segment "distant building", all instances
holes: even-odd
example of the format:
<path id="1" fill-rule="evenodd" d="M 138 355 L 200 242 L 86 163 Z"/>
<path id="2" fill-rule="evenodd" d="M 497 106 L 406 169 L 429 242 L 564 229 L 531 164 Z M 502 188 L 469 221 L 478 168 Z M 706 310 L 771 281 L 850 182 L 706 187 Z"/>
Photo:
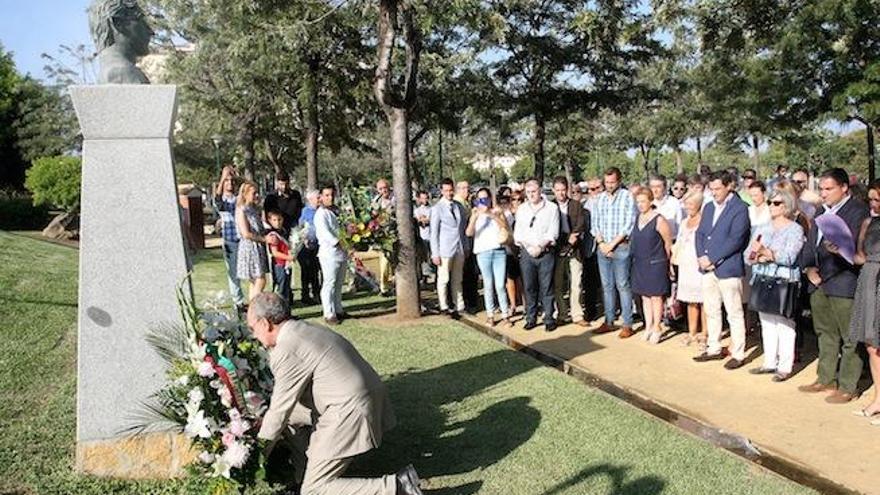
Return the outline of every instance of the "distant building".
<path id="1" fill-rule="evenodd" d="M 516 155 L 506 155 L 490 157 L 482 154 L 478 154 L 472 159 L 471 164 L 472 168 L 479 172 L 487 172 L 493 165 L 498 170 L 503 170 L 505 174 L 509 175 L 514 165 L 524 157 Z"/>

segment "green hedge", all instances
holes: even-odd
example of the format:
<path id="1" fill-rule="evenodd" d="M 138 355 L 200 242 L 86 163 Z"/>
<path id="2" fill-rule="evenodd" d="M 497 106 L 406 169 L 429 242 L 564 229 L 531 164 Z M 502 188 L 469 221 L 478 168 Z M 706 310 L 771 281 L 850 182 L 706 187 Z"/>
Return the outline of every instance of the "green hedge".
<path id="1" fill-rule="evenodd" d="M 0 230 L 41 230 L 50 222 L 50 215 L 49 208 L 45 206 L 34 206 L 32 197 L 27 194 L 18 192 L 0 191 Z"/>

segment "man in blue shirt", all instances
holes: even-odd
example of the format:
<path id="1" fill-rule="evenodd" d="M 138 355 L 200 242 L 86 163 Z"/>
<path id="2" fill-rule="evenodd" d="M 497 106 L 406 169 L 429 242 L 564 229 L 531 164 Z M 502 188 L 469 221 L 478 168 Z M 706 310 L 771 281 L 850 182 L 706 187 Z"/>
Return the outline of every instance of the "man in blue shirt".
<path id="1" fill-rule="evenodd" d="M 215 189 L 215 198 L 214 203 L 221 220 L 221 233 L 223 240 L 223 250 L 227 273 L 227 278 L 230 294 L 236 306 L 241 308 L 244 304 L 244 298 L 237 275 L 237 257 L 239 238 L 235 223 L 235 212 L 236 202 L 235 185 L 236 173 L 233 166 L 225 166 L 222 171 L 220 180 Z"/>

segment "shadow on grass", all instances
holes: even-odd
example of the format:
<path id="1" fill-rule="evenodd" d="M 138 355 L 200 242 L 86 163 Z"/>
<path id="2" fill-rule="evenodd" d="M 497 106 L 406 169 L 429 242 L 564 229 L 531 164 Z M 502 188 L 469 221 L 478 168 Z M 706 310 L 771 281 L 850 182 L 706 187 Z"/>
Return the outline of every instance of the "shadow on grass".
<path id="1" fill-rule="evenodd" d="M 629 482 L 624 482 L 627 473 L 631 468 L 623 466 L 618 466 L 607 464 L 602 464 L 586 468 L 576 475 L 542 493 L 542 495 L 556 495 L 576 486 L 592 477 L 601 476 L 606 476 L 610 477 L 613 485 L 609 493 L 616 495 L 652 495 L 661 493 L 665 489 L 666 481 L 656 476 L 645 476 Z"/>
<path id="2" fill-rule="evenodd" d="M 508 379 L 540 366 L 535 362 L 520 358 L 506 351 L 497 351 L 428 370 L 403 372 L 386 380 L 398 419 L 398 426 L 386 435 L 382 446 L 357 460 L 352 472 L 371 473 L 394 472 L 409 463 L 413 463 L 420 476 L 428 478 L 466 473 L 493 465 L 532 437 L 541 420 L 541 413 L 530 404 L 530 398 L 523 396 L 500 399 L 479 412 L 475 417 L 461 421 L 451 421 L 446 411 L 447 407 L 480 393 Z M 446 488 L 431 493 L 475 493 L 483 482 L 474 482 L 455 488 Z"/>
<path id="3" fill-rule="evenodd" d="M 357 304 L 344 305 L 345 310 L 350 314 L 349 318 L 355 319 L 372 317 L 391 313 L 395 311 L 396 301 L 393 299 L 374 301 Z M 299 319 L 308 319 L 321 317 L 323 313 L 321 306 L 310 306 L 306 307 L 295 308 L 292 312 L 295 317 Z M 364 298 L 363 294 L 358 294 L 347 298 L 342 298 L 351 300 Z"/>

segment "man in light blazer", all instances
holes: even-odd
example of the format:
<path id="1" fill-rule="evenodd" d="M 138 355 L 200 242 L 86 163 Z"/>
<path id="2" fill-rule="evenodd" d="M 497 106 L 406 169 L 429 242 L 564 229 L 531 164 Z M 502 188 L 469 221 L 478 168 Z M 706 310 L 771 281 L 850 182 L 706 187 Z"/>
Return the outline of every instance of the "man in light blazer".
<path id="1" fill-rule="evenodd" d="M 731 371 L 744 365 L 746 336 L 742 298 L 742 279 L 745 273 L 743 254 L 749 244 L 750 226 L 747 207 L 735 192 L 736 183 L 732 175 L 724 170 L 711 174 L 709 186 L 713 199 L 704 208 L 701 221 L 696 233 L 696 249 L 702 275 L 702 284 L 708 332 L 708 349 L 693 359 L 698 362 L 724 359 L 720 340 L 722 331 L 722 304 L 727 312 L 731 338 L 730 352 L 731 358 L 724 366 Z"/>
<path id="2" fill-rule="evenodd" d="M 447 178 L 441 181 L 441 197 L 431 210 L 430 221 L 430 239 L 432 262 L 438 267 L 437 274 L 437 288 L 440 310 L 454 319 L 458 319 L 461 312 L 465 310 L 465 304 L 462 288 L 462 280 L 467 244 L 465 231 L 468 221 L 467 213 L 462 205 L 454 199 L 454 184 L 451 179 Z M 455 308 L 450 310 L 448 299 L 451 284 L 451 295 Z"/>
<path id="3" fill-rule="evenodd" d="M 355 457 L 379 446 L 384 433 L 396 424 L 386 388 L 375 371 L 346 339 L 331 330 L 307 322 L 291 320 L 288 303 L 275 293 L 262 293 L 251 301 L 247 315 L 247 323 L 256 337 L 269 351 L 270 365 L 275 381 L 269 408 L 262 420 L 258 438 L 271 443 L 267 450 L 286 433 L 291 434 L 297 469 L 296 480 L 301 480 L 300 493 L 304 495 L 368 495 L 421 494 L 418 478 L 411 464 L 397 474 L 374 478 L 341 478 Z"/>

